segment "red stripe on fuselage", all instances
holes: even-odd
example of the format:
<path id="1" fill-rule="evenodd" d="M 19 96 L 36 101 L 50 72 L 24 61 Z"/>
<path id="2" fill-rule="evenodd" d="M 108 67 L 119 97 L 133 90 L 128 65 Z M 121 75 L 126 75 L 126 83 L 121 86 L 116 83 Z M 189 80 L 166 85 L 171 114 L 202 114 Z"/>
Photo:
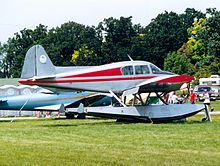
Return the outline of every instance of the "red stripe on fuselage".
<path id="1" fill-rule="evenodd" d="M 99 71 L 90 72 L 79 74 L 66 76 L 62 78 L 68 78 L 83 77 L 92 77 L 107 76 L 120 76 L 122 75 L 120 66 L 119 68 L 108 69 Z"/>
<path id="2" fill-rule="evenodd" d="M 83 79 L 77 80 L 79 79 L 69 80 L 19 80 L 19 83 L 24 84 L 31 84 L 48 83 L 52 84 L 61 83 L 78 83 L 83 82 L 81 83 L 88 82 L 99 82 L 116 81 L 123 81 L 128 80 L 126 81 L 133 80 L 150 79 L 154 77 L 155 76 L 142 76 L 140 77 L 126 77 L 122 78 L 124 77 L 116 78 L 104 78 L 88 79 Z"/>
<path id="3" fill-rule="evenodd" d="M 160 83 L 177 83 L 190 82 L 195 79 L 194 78 L 194 77 L 186 75 L 177 75 L 179 76 L 174 76 L 169 78 L 163 79 L 159 81 L 156 82 Z"/>
<path id="4" fill-rule="evenodd" d="M 96 82 L 100 82 L 117 81 L 122 81 L 141 80 L 145 80 L 150 79 L 156 77 L 154 76 L 138 76 L 133 77 L 129 77 L 109 78 L 94 78 L 90 79 L 86 78 L 82 79 L 78 79 L 64 80 L 19 80 L 19 83 L 24 84 L 34 85 L 37 84 L 51 84 L 68 83 L 75 83 Z M 159 83 L 180 83 L 189 82 L 193 80 L 194 78 L 191 76 L 184 75 L 182 76 L 175 76 L 168 78 L 163 79 L 155 82 Z"/>

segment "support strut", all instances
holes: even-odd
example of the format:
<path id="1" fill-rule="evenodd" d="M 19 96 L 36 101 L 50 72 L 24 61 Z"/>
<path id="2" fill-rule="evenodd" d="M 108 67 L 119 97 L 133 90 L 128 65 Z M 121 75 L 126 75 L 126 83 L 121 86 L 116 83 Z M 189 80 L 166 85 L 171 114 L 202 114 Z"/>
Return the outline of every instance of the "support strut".
<path id="1" fill-rule="evenodd" d="M 160 100 L 165 104 L 168 105 L 168 104 L 156 91 L 155 93 Z"/>

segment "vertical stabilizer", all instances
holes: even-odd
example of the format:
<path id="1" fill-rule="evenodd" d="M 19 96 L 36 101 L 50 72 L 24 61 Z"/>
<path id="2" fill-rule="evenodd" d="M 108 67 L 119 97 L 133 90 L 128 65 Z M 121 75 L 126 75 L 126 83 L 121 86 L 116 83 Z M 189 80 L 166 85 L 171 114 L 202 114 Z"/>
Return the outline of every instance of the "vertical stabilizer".
<path id="1" fill-rule="evenodd" d="M 52 63 L 46 52 L 42 46 L 40 45 L 34 45 L 36 46 L 32 46 L 28 51 L 25 58 L 23 68 L 22 67 L 21 79 L 27 79 L 35 77 L 40 77 L 54 75 L 55 73 L 55 67 Z"/>

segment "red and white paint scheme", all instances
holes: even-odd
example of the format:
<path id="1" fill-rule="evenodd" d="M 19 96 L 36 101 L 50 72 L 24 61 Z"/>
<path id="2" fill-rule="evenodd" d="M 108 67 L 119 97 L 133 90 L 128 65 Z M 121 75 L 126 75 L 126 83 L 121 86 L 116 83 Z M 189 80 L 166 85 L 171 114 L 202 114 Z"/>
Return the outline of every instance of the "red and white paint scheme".
<path id="1" fill-rule="evenodd" d="M 192 104 L 185 104 L 167 105 L 163 98 L 167 92 L 179 90 L 182 84 L 190 82 L 194 79 L 192 76 L 182 75 L 178 75 L 168 72 L 163 71 L 151 63 L 143 61 L 133 61 L 130 57 L 131 61 L 120 62 L 98 66 L 76 67 L 57 67 L 53 65 L 43 47 L 39 45 L 35 45 L 28 50 L 23 67 L 21 77 L 19 81 L 21 84 L 36 85 L 44 87 L 54 91 L 62 91 L 66 90 L 71 91 L 83 91 L 106 92 L 110 92 L 111 94 L 120 104 L 119 106 L 112 104 L 112 107 L 88 107 L 84 108 L 83 104 L 81 103 L 78 108 L 66 108 L 66 114 L 77 114 L 81 115 L 86 114 L 88 115 L 124 119 L 135 119 L 155 121 L 159 121 L 176 120 L 191 116 L 204 109 L 204 105 Z M 146 105 L 152 91 L 157 95 L 157 97 L 165 104 L 159 105 Z M 133 105 L 131 106 L 126 105 L 126 99 L 127 95 L 134 95 Z M 148 96 L 144 102 L 141 93 L 148 93 Z M 136 98 L 142 105 L 135 105 Z"/>
<path id="2" fill-rule="evenodd" d="M 48 56 L 43 47 L 39 45 L 35 45 L 29 49 L 26 55 L 24 64 L 21 76 L 19 83 L 23 84 L 32 85 L 37 85 L 48 88 L 59 89 L 83 91 L 110 92 L 110 91 L 117 94 L 130 94 L 150 92 L 168 92 L 180 89 L 180 88 L 183 83 L 192 81 L 194 79 L 192 76 L 182 75 L 178 75 L 168 72 L 163 71 L 151 63 L 143 61 L 127 61 L 108 64 L 99 66 L 79 67 L 58 67 L 54 66 Z"/>

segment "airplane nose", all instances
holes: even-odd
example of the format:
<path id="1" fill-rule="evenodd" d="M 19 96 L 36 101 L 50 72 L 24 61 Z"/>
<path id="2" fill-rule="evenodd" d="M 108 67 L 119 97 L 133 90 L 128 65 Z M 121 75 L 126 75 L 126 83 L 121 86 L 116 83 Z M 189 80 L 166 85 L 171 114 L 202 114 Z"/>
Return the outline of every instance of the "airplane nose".
<path id="1" fill-rule="evenodd" d="M 185 83 L 190 82 L 195 79 L 194 78 L 193 76 L 185 75 L 180 75 L 178 76 L 177 76 L 173 78 L 172 77 L 173 82 L 180 83 L 184 83 L 187 82 Z"/>
<path id="2" fill-rule="evenodd" d="M 192 76 L 186 75 L 182 75 L 183 78 L 181 78 L 185 81 L 183 82 L 190 82 L 196 79 Z"/>

